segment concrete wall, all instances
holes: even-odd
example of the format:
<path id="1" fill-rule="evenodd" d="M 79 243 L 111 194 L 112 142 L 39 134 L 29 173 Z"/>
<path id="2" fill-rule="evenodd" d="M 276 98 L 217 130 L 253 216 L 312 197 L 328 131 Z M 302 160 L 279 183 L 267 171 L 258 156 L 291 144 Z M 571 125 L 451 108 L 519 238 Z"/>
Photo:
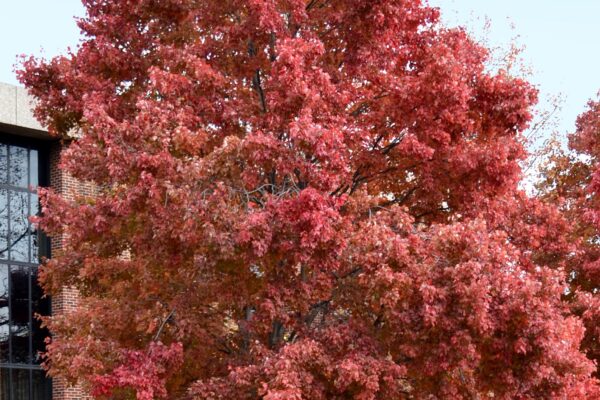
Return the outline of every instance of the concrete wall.
<path id="1" fill-rule="evenodd" d="M 38 138 L 48 138 L 48 134 L 35 118 L 32 111 L 34 100 L 29 96 L 24 88 L 0 82 L 0 128 L 11 133 Z"/>

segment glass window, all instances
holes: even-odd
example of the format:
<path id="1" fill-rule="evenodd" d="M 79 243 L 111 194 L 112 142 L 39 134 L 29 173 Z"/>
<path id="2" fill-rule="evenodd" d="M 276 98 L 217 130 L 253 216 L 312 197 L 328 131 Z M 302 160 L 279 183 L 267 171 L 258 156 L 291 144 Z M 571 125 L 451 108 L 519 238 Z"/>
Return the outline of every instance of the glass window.
<path id="1" fill-rule="evenodd" d="M 29 151 L 26 148 L 18 146 L 8 146 L 8 162 L 9 168 L 8 170 L 9 184 L 19 187 L 26 188 L 28 184 L 28 165 L 29 161 L 28 156 Z"/>
<path id="2" fill-rule="evenodd" d="M 29 217 L 39 212 L 38 198 L 36 191 L 42 177 L 47 173 L 47 168 L 38 148 L 34 146 L 0 142 L 0 400 L 51 400 L 51 383 L 40 366 L 41 359 L 40 354 L 45 348 L 45 339 L 49 334 L 35 315 L 50 315 L 50 300 L 43 293 L 38 284 L 37 273 L 40 251 L 40 239 L 37 231 L 29 221 Z"/>

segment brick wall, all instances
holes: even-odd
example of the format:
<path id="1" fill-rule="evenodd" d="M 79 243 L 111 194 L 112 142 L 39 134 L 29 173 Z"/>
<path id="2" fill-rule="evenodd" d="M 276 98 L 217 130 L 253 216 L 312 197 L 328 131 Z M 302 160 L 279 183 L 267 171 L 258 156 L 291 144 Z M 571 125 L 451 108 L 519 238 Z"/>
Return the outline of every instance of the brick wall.
<path id="1" fill-rule="evenodd" d="M 93 185 L 80 182 L 58 168 L 60 153 L 65 146 L 60 143 L 54 143 L 50 150 L 50 187 L 63 195 L 66 199 L 73 199 L 77 194 L 94 195 L 94 189 Z M 55 315 L 67 314 L 78 307 L 78 293 L 74 288 L 65 287 L 61 294 L 52 298 L 52 313 Z M 85 400 L 90 399 L 80 387 L 69 386 L 66 382 L 59 378 L 53 378 L 53 400 Z M 61 248 L 62 242 L 60 237 L 53 237 L 51 240 L 51 251 L 52 253 Z"/>

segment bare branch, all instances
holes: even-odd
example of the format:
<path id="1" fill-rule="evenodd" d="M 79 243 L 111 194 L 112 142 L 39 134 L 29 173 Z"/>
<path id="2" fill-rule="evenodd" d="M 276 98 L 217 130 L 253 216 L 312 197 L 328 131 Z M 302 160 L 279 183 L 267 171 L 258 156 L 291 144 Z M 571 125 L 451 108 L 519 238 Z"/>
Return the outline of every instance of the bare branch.
<path id="1" fill-rule="evenodd" d="M 157 342 L 161 334 L 167 323 L 168 322 L 171 320 L 174 315 L 175 311 L 175 309 L 172 309 L 171 311 L 163 321 L 162 321 L 160 326 L 156 334 L 153 339 L 153 341 Z"/>
<path id="2" fill-rule="evenodd" d="M 26 228 L 25 230 L 18 238 L 5 248 L 0 250 L 0 255 L 1 255 L 7 252 L 13 248 L 15 244 L 16 244 L 26 236 L 30 233 L 30 232 L 29 228 Z"/>

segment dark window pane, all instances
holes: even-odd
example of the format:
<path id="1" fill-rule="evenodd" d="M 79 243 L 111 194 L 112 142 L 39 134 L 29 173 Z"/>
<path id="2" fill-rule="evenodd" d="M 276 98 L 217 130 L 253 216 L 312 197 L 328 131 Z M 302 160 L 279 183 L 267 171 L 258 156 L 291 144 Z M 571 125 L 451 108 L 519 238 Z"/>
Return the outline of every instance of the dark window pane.
<path id="1" fill-rule="evenodd" d="M 7 184 L 8 169 L 8 165 L 7 152 L 8 150 L 6 145 L 0 143 L 0 184 Z"/>
<path id="2" fill-rule="evenodd" d="M 28 218 L 29 214 L 28 199 L 28 193 L 9 191 L 9 215 L 10 221 L 9 244 L 10 249 L 9 254 L 11 260 L 26 262 L 29 260 L 29 223 Z"/>
<path id="3" fill-rule="evenodd" d="M 0 263 L 0 362 L 9 362 L 9 297 L 8 266 Z"/>
<path id="4" fill-rule="evenodd" d="M 35 370 L 32 377 L 33 379 L 33 391 L 32 395 L 31 400 L 50 400 L 52 395 L 51 379 L 47 377 L 44 371 L 39 370 Z"/>
<path id="5" fill-rule="evenodd" d="M 9 397 L 10 389 L 10 379 L 11 371 L 10 369 L 0 368 L 0 400 L 10 400 L 10 395 Z"/>
<path id="6" fill-rule="evenodd" d="M 29 358 L 29 331 L 30 315 L 29 292 L 29 279 L 28 268 L 17 266 L 10 266 L 10 296 L 11 314 L 10 329 L 12 349 L 12 363 L 27 363 Z"/>
<path id="7" fill-rule="evenodd" d="M 8 191 L 5 189 L 0 189 L 0 260 L 8 258 Z"/>
<path id="8" fill-rule="evenodd" d="M 9 184 L 25 188 L 28 186 L 28 150 L 25 148 L 14 146 L 9 146 Z"/>
<path id="9" fill-rule="evenodd" d="M 26 369 L 13 369 L 12 374 L 12 379 L 13 395 L 12 400 L 29 400 L 30 376 L 30 371 Z"/>
<path id="10" fill-rule="evenodd" d="M 39 171 L 38 160 L 38 150 L 30 150 L 29 155 L 29 185 L 33 187 L 37 187 L 39 183 L 38 175 Z"/>
<path id="11" fill-rule="evenodd" d="M 37 281 L 37 271 L 33 269 L 31 273 L 32 285 L 32 310 L 34 315 L 38 314 L 39 315 L 46 316 L 50 315 L 50 300 L 48 297 L 44 297 L 42 290 Z M 41 321 L 37 318 L 32 319 L 32 325 L 33 363 L 38 364 L 41 362 L 40 353 L 45 351 L 45 340 L 49 335 L 49 331 L 45 328 L 41 328 Z"/>

